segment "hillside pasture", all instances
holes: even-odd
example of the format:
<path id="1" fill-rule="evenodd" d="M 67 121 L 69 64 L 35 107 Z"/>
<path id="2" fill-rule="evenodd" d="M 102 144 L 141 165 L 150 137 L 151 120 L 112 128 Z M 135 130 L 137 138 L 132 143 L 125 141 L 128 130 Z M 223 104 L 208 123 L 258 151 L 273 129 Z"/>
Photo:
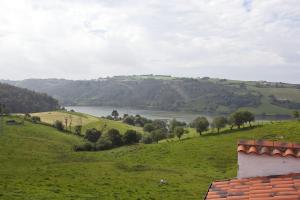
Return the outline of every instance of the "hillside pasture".
<path id="1" fill-rule="evenodd" d="M 142 144 L 122 147 L 107 151 L 93 152 L 74 152 L 72 148 L 74 144 L 79 144 L 83 142 L 82 138 L 60 132 L 50 127 L 31 123 L 26 121 L 25 125 L 11 126 L 5 125 L 4 132 L 0 136 L 0 199 L 7 200 L 30 199 L 49 199 L 53 200 L 72 199 L 81 200 L 102 199 L 106 200 L 115 199 L 163 199 L 167 200 L 180 199 L 201 199 L 205 194 L 210 183 L 215 180 L 232 178 L 236 176 L 237 162 L 236 143 L 238 139 L 270 139 L 300 142 L 300 123 L 296 121 L 276 122 L 250 129 L 236 130 L 232 133 L 209 134 L 177 141 L 146 145 Z M 159 184 L 160 179 L 166 179 L 169 183 L 165 185 Z"/>

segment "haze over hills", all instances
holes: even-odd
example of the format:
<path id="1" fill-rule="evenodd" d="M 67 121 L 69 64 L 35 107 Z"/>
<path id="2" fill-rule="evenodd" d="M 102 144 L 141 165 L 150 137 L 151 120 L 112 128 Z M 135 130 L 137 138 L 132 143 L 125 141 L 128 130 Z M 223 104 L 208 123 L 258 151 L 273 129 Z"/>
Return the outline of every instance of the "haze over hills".
<path id="1" fill-rule="evenodd" d="M 247 109 L 258 115 L 289 115 L 293 109 L 300 109 L 300 85 L 284 83 L 274 83 L 262 81 L 258 82 L 250 81 L 235 81 L 223 79 L 214 79 L 206 77 L 202 78 L 179 78 L 168 76 L 143 75 L 141 76 L 117 76 L 109 78 L 100 78 L 96 80 L 76 80 L 54 79 L 28 79 L 20 81 L 4 81 L 4 82 L 39 92 L 43 92 L 48 94 L 59 100 L 60 104 L 65 105 L 100 106 L 113 106 L 176 111 L 182 111 L 197 112 L 217 114 L 227 114 L 240 109 Z"/>

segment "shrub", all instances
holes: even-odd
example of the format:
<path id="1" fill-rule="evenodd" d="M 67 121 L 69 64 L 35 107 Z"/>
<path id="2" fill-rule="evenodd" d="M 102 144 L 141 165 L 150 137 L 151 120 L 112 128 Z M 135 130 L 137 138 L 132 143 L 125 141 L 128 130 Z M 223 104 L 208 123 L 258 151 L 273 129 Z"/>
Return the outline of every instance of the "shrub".
<path id="1" fill-rule="evenodd" d="M 111 140 L 107 137 L 101 137 L 96 144 L 95 148 L 97 149 L 95 150 L 107 150 L 113 148 L 113 145 Z"/>
<path id="2" fill-rule="evenodd" d="M 101 132 L 94 128 L 90 129 L 87 129 L 85 135 L 85 139 L 86 139 L 91 142 L 95 142 L 93 143 L 97 142 L 97 141 L 100 137 L 101 136 Z"/>
<path id="3" fill-rule="evenodd" d="M 145 144 L 149 144 L 153 143 L 153 140 L 150 134 L 148 133 L 144 133 L 146 134 L 143 134 L 141 141 L 141 142 Z"/>
<path id="4" fill-rule="evenodd" d="M 146 125 L 145 123 L 143 130 L 147 132 L 150 132 L 154 130 L 156 128 L 151 124 L 153 123 L 147 123 Z"/>
<path id="5" fill-rule="evenodd" d="M 82 126 L 80 125 L 76 125 L 75 128 L 75 134 L 77 135 L 81 135 Z"/>
<path id="6" fill-rule="evenodd" d="M 62 131 L 64 130 L 64 126 L 62 122 L 58 120 L 56 120 L 54 124 L 54 126 L 57 130 Z"/>
<path id="7" fill-rule="evenodd" d="M 32 116 L 31 118 L 32 122 L 36 123 L 41 121 L 41 120 L 39 116 Z"/>
<path id="8" fill-rule="evenodd" d="M 198 117 L 191 123 L 191 127 L 196 129 L 197 132 L 201 135 L 203 131 L 204 131 L 208 130 L 209 124 L 209 123 L 206 117 Z"/>
<path id="9" fill-rule="evenodd" d="M 166 138 L 166 135 L 165 135 L 163 130 L 159 129 L 155 129 L 157 130 L 152 131 L 150 134 L 152 138 L 152 140 L 158 143 L 158 141 L 163 139 Z"/>
<path id="10" fill-rule="evenodd" d="M 90 151 L 94 150 L 94 149 L 93 145 L 87 142 L 87 143 L 82 144 L 78 145 L 75 145 L 73 149 L 75 150 L 73 151 Z"/>
<path id="11" fill-rule="evenodd" d="M 182 127 L 176 126 L 174 129 L 174 131 L 176 135 L 179 139 L 180 141 L 180 139 L 184 133 L 184 128 Z"/>
<path id="12" fill-rule="evenodd" d="M 123 143 L 122 139 L 122 135 L 120 133 L 117 129 L 110 129 L 106 134 L 106 135 L 111 141 L 113 146 L 121 146 Z"/>
<path id="13" fill-rule="evenodd" d="M 131 144 L 138 143 L 141 138 L 141 135 L 134 130 L 127 130 L 124 135 L 123 138 L 124 144 Z"/>
<path id="14" fill-rule="evenodd" d="M 133 116 L 126 116 L 128 117 L 124 118 L 123 122 L 130 125 L 135 125 L 135 120 Z"/>

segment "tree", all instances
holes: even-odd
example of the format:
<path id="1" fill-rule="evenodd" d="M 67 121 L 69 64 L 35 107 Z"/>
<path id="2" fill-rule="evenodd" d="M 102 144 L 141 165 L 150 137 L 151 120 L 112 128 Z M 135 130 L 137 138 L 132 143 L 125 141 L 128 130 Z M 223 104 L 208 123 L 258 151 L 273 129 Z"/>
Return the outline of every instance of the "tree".
<path id="1" fill-rule="evenodd" d="M 239 111 L 240 112 L 236 112 L 232 114 L 231 115 L 229 120 L 231 125 L 236 125 L 238 128 L 239 129 L 241 128 L 239 127 L 245 123 L 244 116 L 243 112 Z"/>
<path id="2" fill-rule="evenodd" d="M 153 143 L 153 139 L 151 134 L 149 133 L 144 133 L 142 137 L 141 142 L 145 144 L 149 144 Z"/>
<path id="3" fill-rule="evenodd" d="M 62 121 L 57 120 L 54 122 L 54 126 L 57 130 L 62 131 L 64 130 L 64 126 L 62 122 Z"/>
<path id="4" fill-rule="evenodd" d="M 166 136 L 163 131 L 164 130 L 158 129 L 156 129 L 150 133 L 151 136 L 153 141 L 156 141 L 158 144 L 158 141 L 163 139 L 167 137 Z"/>
<path id="5" fill-rule="evenodd" d="M 152 123 L 152 124 L 154 128 L 154 130 L 160 129 L 163 134 L 166 134 L 168 131 L 166 122 L 162 120 L 154 120 Z"/>
<path id="6" fill-rule="evenodd" d="M 248 111 L 244 111 L 242 112 L 243 114 L 244 122 L 247 123 L 245 122 L 249 123 L 249 124 L 251 128 L 251 122 L 255 121 L 255 117 L 254 114 Z"/>
<path id="7" fill-rule="evenodd" d="M 222 116 L 217 116 L 219 117 L 215 117 L 212 122 L 212 126 L 213 128 L 217 128 L 217 132 L 219 133 L 220 129 L 225 127 L 227 123 L 227 119 L 226 118 Z"/>
<path id="8" fill-rule="evenodd" d="M 111 129 L 107 132 L 106 136 L 111 140 L 113 146 L 121 146 L 123 143 L 122 139 L 122 135 L 120 133 L 117 129 Z"/>
<path id="9" fill-rule="evenodd" d="M 113 146 L 112 142 L 108 137 L 104 136 L 105 137 L 101 137 L 97 142 L 95 146 L 96 150 L 105 150 L 113 148 Z"/>
<path id="10" fill-rule="evenodd" d="M 153 123 L 147 123 L 146 125 L 145 123 L 143 130 L 146 132 L 151 132 L 156 129 L 155 128 L 152 124 Z"/>
<path id="11" fill-rule="evenodd" d="M 295 119 L 298 119 L 300 115 L 299 112 L 300 111 L 295 110 L 295 112 L 294 110 L 292 114 Z"/>
<path id="12" fill-rule="evenodd" d="M 175 135 L 179 138 L 179 141 L 180 139 L 184 133 L 184 129 L 185 128 L 181 127 L 178 126 L 174 128 Z"/>
<path id="13" fill-rule="evenodd" d="M 126 116 L 128 117 L 124 118 L 123 122 L 130 125 L 135 125 L 135 120 L 133 116 Z"/>
<path id="14" fill-rule="evenodd" d="M 175 127 L 180 126 L 184 127 L 185 125 L 186 127 L 186 123 L 184 122 L 177 121 L 176 119 L 172 119 L 169 124 L 169 132 L 174 132 Z"/>
<path id="15" fill-rule="evenodd" d="M 101 137 L 102 133 L 98 130 L 94 128 L 90 129 L 87 129 L 85 135 L 85 139 L 87 139 L 89 141 L 94 143 L 98 141 L 97 140 Z"/>
<path id="16" fill-rule="evenodd" d="M 76 125 L 75 128 L 75 134 L 77 135 L 81 135 L 82 125 Z"/>
<path id="17" fill-rule="evenodd" d="M 115 119 L 113 120 L 117 120 L 117 119 L 119 115 L 119 114 L 117 110 L 113 110 L 111 115 L 113 115 L 111 116 Z"/>
<path id="18" fill-rule="evenodd" d="M 36 123 L 41 121 L 41 118 L 38 116 L 32 116 L 31 119 L 33 123 Z"/>
<path id="19" fill-rule="evenodd" d="M 138 143 L 141 138 L 141 135 L 134 130 L 127 130 L 124 135 L 123 138 L 124 144 L 131 144 Z"/>
<path id="20" fill-rule="evenodd" d="M 195 128 L 197 132 L 201 135 L 202 135 L 202 132 L 208 130 L 209 124 L 209 123 L 206 117 L 198 117 L 191 123 L 191 127 Z"/>

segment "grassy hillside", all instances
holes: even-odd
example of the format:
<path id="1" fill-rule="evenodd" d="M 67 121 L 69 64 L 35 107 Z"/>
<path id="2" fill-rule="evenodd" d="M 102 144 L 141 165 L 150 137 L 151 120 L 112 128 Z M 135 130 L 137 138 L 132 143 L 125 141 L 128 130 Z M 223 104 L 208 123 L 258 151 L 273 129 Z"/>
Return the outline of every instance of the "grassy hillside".
<path id="1" fill-rule="evenodd" d="M 7 200 L 22 199 L 78 199 L 82 200 L 101 199 L 201 199 L 212 180 L 236 177 L 236 142 L 238 138 L 262 139 L 279 139 L 289 141 L 300 142 L 300 122 L 289 122 L 279 122 L 252 129 L 214 136 L 205 136 L 174 142 L 166 142 L 159 144 L 129 146 L 102 152 L 72 152 L 72 145 L 82 142 L 82 139 L 75 136 L 61 133 L 50 127 L 25 122 L 25 125 L 5 126 L 4 133 L 0 133 L 0 199 Z M 159 179 L 168 179 L 168 185 L 159 185 Z"/>
<path id="2" fill-rule="evenodd" d="M 115 121 L 96 117 L 91 115 L 75 112 L 55 111 L 51 111 L 53 112 L 49 112 L 33 113 L 30 115 L 35 116 L 39 116 L 41 119 L 41 121 L 49 124 L 53 124 L 57 120 L 61 121 L 65 124 L 65 118 L 67 118 L 68 122 L 68 127 L 70 122 L 72 119 L 71 127 L 72 125 L 72 130 L 76 125 L 80 125 L 81 124 L 83 128 L 82 131 L 84 133 L 86 129 L 91 128 L 96 128 L 105 132 L 106 131 L 112 128 L 114 128 L 118 129 L 121 133 L 125 133 L 126 131 L 127 130 L 132 129 L 137 131 L 141 133 L 144 131 L 141 127 L 132 126 L 124 123 L 120 121 Z"/>
<path id="3" fill-rule="evenodd" d="M 103 78 L 96 80 L 80 80 L 76 81 L 59 79 L 31 79 L 20 81 L 7 81 L 10 83 L 19 86 L 46 93 L 56 98 L 64 105 L 108 106 L 124 107 L 176 111 L 198 112 L 214 114 L 227 114 L 235 111 L 239 109 L 248 109 L 258 115 L 290 115 L 292 110 L 300 109 L 300 85 L 281 83 L 274 83 L 261 81 L 257 82 L 245 81 L 238 81 L 222 79 L 214 79 L 206 77 L 202 78 L 179 78 L 168 76 L 143 75 L 139 76 L 119 76 L 108 78 Z"/>

